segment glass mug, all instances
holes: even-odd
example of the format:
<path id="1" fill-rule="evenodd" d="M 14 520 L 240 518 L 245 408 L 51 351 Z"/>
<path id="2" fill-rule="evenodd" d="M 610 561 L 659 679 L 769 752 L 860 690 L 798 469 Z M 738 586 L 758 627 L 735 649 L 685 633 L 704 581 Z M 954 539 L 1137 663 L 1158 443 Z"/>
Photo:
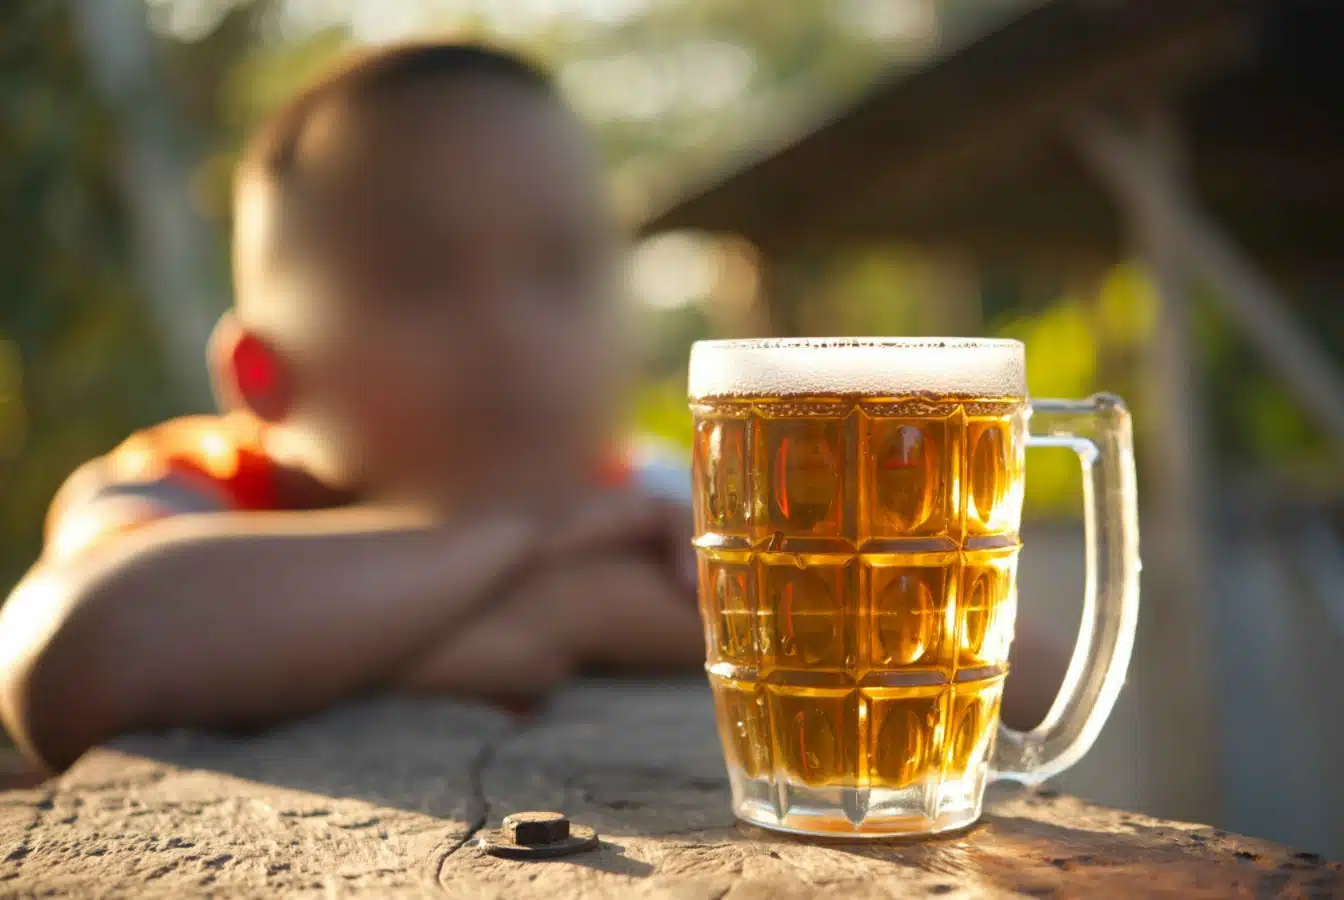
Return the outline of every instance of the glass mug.
<path id="1" fill-rule="evenodd" d="M 1138 608 L 1137 518 L 1130 418 L 1120 399 L 1105 394 L 1081 401 L 1027 401 L 1022 343 L 1008 339 L 836 339 L 701 341 L 692 348 L 688 390 L 694 418 L 694 524 L 708 669 L 737 817 L 761 826 L 798 833 L 861 836 L 932 833 L 968 825 L 979 818 L 985 784 L 997 778 L 1035 784 L 1069 767 L 1089 749 L 1114 705 L 1129 662 Z M 1043 724 L 1026 734 L 999 725 L 999 710 L 1014 622 L 1025 450 L 1030 446 L 1071 447 L 1082 461 L 1088 563 L 1081 632 L 1062 688 Z"/>

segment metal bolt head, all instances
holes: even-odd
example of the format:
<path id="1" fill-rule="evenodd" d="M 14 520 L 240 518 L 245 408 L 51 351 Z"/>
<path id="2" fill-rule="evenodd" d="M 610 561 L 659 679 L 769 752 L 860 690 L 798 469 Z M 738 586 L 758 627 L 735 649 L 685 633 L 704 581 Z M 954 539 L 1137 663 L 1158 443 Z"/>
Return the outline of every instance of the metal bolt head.
<path id="1" fill-rule="evenodd" d="M 485 832 L 478 837 L 477 843 L 480 848 L 491 855 L 522 860 L 547 859 L 597 849 L 601 844 L 598 834 L 591 828 L 572 823 L 560 813 L 537 811 L 510 814 L 503 819 L 499 830 Z"/>
<path id="2" fill-rule="evenodd" d="M 517 844 L 530 846 L 555 844 L 566 840 L 570 835 L 570 821 L 560 813 L 544 811 L 517 812 L 507 816 L 502 820 L 503 832 L 507 838 Z"/>

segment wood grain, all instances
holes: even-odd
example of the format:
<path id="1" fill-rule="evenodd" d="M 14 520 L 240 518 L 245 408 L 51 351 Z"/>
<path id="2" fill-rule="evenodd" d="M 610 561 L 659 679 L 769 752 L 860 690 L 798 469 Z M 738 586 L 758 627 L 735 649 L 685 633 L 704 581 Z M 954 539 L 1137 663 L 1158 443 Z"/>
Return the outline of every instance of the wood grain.
<path id="1" fill-rule="evenodd" d="M 502 745 L 483 779 L 490 826 L 513 809 L 558 808 L 604 835 L 602 850 L 569 860 L 523 863 L 489 857 L 469 845 L 452 856 L 442 873 L 442 885 L 456 897 L 685 897 L 689 898 L 894 897 L 1121 896 L 1186 898 L 1344 896 L 1344 873 L 1337 864 L 1203 826 L 1170 822 L 1102 808 L 1073 798 L 1011 790 L 994 791 L 986 819 L 965 833 L 927 840 L 825 841 L 798 839 L 735 823 L 728 810 L 727 787 L 706 693 L 699 685 L 663 686 L 591 682 L 577 686 L 558 699 L 548 715 Z"/>
<path id="2" fill-rule="evenodd" d="M 996 793 L 983 823 L 960 834 L 928 840 L 861 842 L 800 840 L 737 824 L 729 813 L 726 781 L 704 684 L 690 680 L 660 684 L 586 681 L 560 694 L 542 717 L 521 725 L 497 712 L 447 701 L 384 700 L 348 707 L 262 736 L 225 738 L 183 734 L 136 738 L 90 754 L 62 778 L 41 787 L 0 793 L 0 896 L 263 896 L 297 894 L 510 898 L 607 897 L 698 898 L 1112 896 L 1204 898 L 1344 896 L 1344 872 L 1337 863 L 1202 826 L 1160 821 L 1046 793 Z M 603 834 L 601 850 L 563 859 L 520 862 L 487 856 L 470 839 L 482 827 L 523 809 L 559 809 Z"/>
<path id="3" fill-rule="evenodd" d="M 21 896 L 177 897 L 193 894 L 258 896 L 309 891 L 340 895 L 369 891 L 409 896 L 437 895 L 438 863 L 479 825 L 484 811 L 474 780 L 489 745 L 509 727 L 500 714 L 452 704 L 391 700 L 347 708 L 261 736 L 226 738 L 184 734 L 130 739 L 87 755 L 63 777 L 39 788 L 0 794 L 0 835 L 6 855 L 0 866 L 0 895 Z"/>

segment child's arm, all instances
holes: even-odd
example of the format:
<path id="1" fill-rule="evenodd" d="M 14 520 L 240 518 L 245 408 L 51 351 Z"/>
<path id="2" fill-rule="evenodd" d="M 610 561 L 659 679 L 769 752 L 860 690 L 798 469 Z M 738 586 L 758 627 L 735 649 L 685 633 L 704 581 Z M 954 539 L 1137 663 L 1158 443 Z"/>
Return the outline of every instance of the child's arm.
<path id="1" fill-rule="evenodd" d="M 536 561 L 484 611 L 439 638 L 427 653 L 405 669 L 398 684 L 412 690 L 505 697 L 535 692 L 539 672 L 549 672 L 552 683 L 580 668 L 612 668 L 645 671 L 697 666 L 704 662 L 704 636 L 696 601 L 696 560 L 691 544 L 690 507 L 642 484 L 635 489 L 606 490 L 589 497 L 549 530 Z"/>
<path id="2" fill-rule="evenodd" d="M 90 746 L 133 728 L 167 725 L 251 723 L 304 712 L 384 680 L 475 608 L 522 565 L 534 547 L 536 528 L 521 515 L 500 515 L 445 529 L 389 512 L 349 510 L 315 513 L 185 515 L 152 522 L 70 559 L 41 561 L 16 588 L 0 615 L 0 717 L 21 746 L 52 769 L 63 769 Z"/>
<path id="3" fill-rule="evenodd" d="M 631 495 L 612 496 L 561 532 L 542 532 L 524 513 L 483 513 L 450 527 L 389 510 L 356 509 L 305 513 L 229 513 L 194 485 L 171 479 L 131 484 L 117 483 L 97 460 L 73 475 L 52 506 L 46 552 L 0 611 L 0 719 L 31 756 L 58 770 L 99 741 L 138 727 L 258 722 L 304 712 L 351 692 L 393 681 L 434 643 L 459 630 L 534 558 L 563 557 L 663 533 L 667 513 L 658 503 Z M 529 651 L 530 669 L 501 662 L 478 671 L 482 679 L 533 679 L 532 691 L 550 685 L 548 671 L 569 663 Z M 565 652 L 561 641 L 549 642 L 547 655 Z M 533 641 L 535 634 L 522 629 L 517 642 Z"/>
<path id="4" fill-rule="evenodd" d="M 447 636 L 406 672 L 401 685 L 413 690 L 479 695 L 514 696 L 533 688 L 538 667 L 550 667 L 549 674 L 556 681 L 582 665 L 647 671 L 696 666 L 704 662 L 704 637 L 692 587 L 662 560 L 634 554 L 610 554 L 555 560 L 533 570 L 512 584 L 496 604 Z M 555 640 L 564 648 L 561 654 L 553 653 Z"/>

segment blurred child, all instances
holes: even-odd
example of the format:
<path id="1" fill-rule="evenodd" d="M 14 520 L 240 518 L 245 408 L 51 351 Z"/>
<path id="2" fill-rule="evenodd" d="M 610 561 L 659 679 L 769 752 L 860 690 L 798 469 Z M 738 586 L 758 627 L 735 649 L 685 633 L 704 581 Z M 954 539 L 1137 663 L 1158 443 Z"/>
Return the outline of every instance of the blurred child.
<path id="1" fill-rule="evenodd" d="M 208 356 L 223 415 L 172 421 L 142 433 L 74 473 L 52 504 L 45 555 L 14 592 L 0 617 L 0 713 L 19 745 L 50 768 L 62 769 L 88 747 L 130 729 L 165 725 L 259 723 L 302 713 L 354 692 L 395 686 L 508 698 L 536 694 L 579 666 L 655 667 L 698 663 L 704 651 L 688 560 L 689 512 L 640 490 L 639 477 L 614 456 L 620 389 L 630 381 L 629 337 L 611 289 L 620 240 L 603 200 L 598 157 L 543 75 L 516 57 L 476 46 L 408 45 L 375 54 L 316 84 L 281 110 L 247 147 L 236 180 L 234 260 L 237 303 L 217 327 Z"/>
<path id="2" fill-rule="evenodd" d="M 302 714 L 356 692 L 403 687 L 506 699 L 538 695 L 580 667 L 653 668 L 699 664 L 705 649 L 694 598 L 687 508 L 656 495 L 652 476 L 620 461 L 616 414 L 631 373 L 629 328 L 613 295 L 620 238 L 603 201 L 598 156 L 543 74 L 513 56 L 474 46 L 430 43 L 383 50 L 317 83 L 282 109 L 248 145 L 236 176 L 234 247 L 236 306 L 218 325 L 208 353 L 222 415 L 176 420 L 141 433 L 73 473 L 52 504 L 45 552 L 0 613 L 0 717 L 21 748 L 48 768 L 60 771 L 91 746 L 129 730 L 162 726 L 259 724 Z"/>

